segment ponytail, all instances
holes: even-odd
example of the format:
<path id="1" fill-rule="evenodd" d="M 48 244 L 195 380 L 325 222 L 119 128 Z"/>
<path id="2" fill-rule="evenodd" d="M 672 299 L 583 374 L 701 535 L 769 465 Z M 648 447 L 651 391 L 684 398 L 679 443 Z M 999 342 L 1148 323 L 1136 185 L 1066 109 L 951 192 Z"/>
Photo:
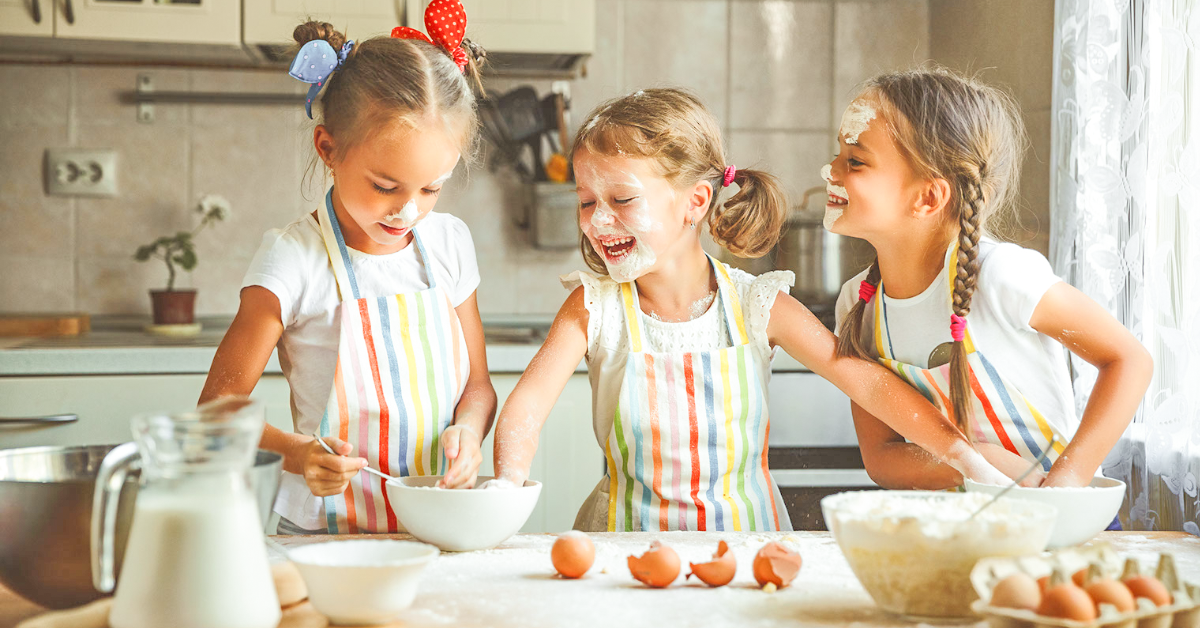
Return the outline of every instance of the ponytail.
<path id="1" fill-rule="evenodd" d="M 787 211 L 787 198 L 777 177 L 763 171 L 751 169 L 737 169 L 733 174 L 733 181 L 740 189 L 722 205 L 714 207 L 708 214 L 708 224 L 715 242 L 739 257 L 757 258 L 768 253 L 780 238 Z"/>

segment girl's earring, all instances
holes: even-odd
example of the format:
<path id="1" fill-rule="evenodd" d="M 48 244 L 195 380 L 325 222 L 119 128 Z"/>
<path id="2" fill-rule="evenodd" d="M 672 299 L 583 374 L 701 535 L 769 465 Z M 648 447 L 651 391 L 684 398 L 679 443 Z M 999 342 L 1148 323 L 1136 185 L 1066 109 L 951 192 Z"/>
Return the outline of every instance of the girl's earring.
<path id="1" fill-rule="evenodd" d="M 689 223 L 689 228 L 693 230 L 695 229 L 695 223 L 696 222 L 692 221 L 690 222 Z"/>

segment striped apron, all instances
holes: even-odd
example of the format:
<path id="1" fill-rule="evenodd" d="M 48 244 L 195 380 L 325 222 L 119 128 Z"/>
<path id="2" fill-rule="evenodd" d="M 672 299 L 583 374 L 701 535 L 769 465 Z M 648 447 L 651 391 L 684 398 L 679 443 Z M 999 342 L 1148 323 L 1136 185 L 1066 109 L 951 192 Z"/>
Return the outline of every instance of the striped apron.
<path id="1" fill-rule="evenodd" d="M 419 256 L 425 265 L 430 288 L 416 292 L 378 297 L 361 297 L 332 201 L 332 187 L 326 199 L 326 213 L 318 213 L 322 233 L 341 297 L 338 359 L 333 384 L 319 431 L 321 437 L 334 436 L 353 445 L 352 455 L 365 457 L 371 466 L 386 474 L 399 476 L 442 475 L 447 467 L 439 442 L 440 433 L 453 422 L 454 412 L 468 378 L 470 366 L 465 340 L 454 308 L 446 293 L 438 288 L 417 229 L 411 231 Z M 385 533 L 402 531 L 380 478 L 364 472 L 355 476 L 342 494 L 323 498 L 329 533 Z"/>
<path id="2" fill-rule="evenodd" d="M 725 316 L 734 346 L 718 350 L 668 353 L 644 351 L 636 283 L 620 284 L 630 349 L 624 363 L 612 425 L 605 442 L 608 531 L 657 531 L 676 530 L 757 531 L 781 529 L 777 491 L 767 467 L 769 423 L 763 364 L 751 346 L 738 296 L 725 266 L 710 258 L 718 281 L 718 305 Z"/>
<path id="3" fill-rule="evenodd" d="M 988 359 L 975 347 L 968 326 L 964 338 L 971 386 L 969 428 L 968 438 L 975 442 L 985 442 L 1001 446 L 1033 463 L 1052 443 L 1052 449 L 1042 463 L 1044 470 L 1048 472 L 1068 441 Z M 895 360 L 888 323 L 887 306 L 881 283 L 874 299 L 874 342 L 879 354 L 878 360 L 915 388 L 945 415 L 953 420 L 949 394 L 949 363 L 933 368 L 925 368 Z M 953 295 L 954 273 L 950 272 L 950 291 Z M 956 259 L 956 248 L 949 259 Z"/>

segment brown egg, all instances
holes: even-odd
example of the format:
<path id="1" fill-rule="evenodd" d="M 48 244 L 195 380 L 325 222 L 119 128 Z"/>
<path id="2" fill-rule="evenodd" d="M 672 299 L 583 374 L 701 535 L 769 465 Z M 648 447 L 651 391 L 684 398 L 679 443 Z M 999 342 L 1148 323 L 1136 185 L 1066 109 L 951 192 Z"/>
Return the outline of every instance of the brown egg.
<path id="1" fill-rule="evenodd" d="M 1153 577 L 1137 575 L 1122 581 L 1128 589 L 1134 598 L 1148 598 L 1157 606 L 1166 606 L 1172 604 L 1172 596 L 1162 582 Z"/>
<path id="2" fill-rule="evenodd" d="M 578 531 L 569 531 L 559 536 L 552 546 L 551 555 L 552 564 L 559 574 L 566 578 L 578 578 L 585 574 L 592 565 L 595 557 L 595 550 L 594 545 L 588 536 Z"/>
<path id="3" fill-rule="evenodd" d="M 1091 582 L 1085 588 L 1086 593 L 1091 597 L 1099 613 L 1099 604 L 1110 604 L 1116 607 L 1120 613 L 1133 612 L 1136 608 L 1136 603 L 1134 597 L 1126 585 L 1118 581 L 1110 579 L 1099 579 Z"/>
<path id="4" fill-rule="evenodd" d="M 1049 587 L 1037 609 L 1037 614 L 1045 616 L 1078 621 L 1092 621 L 1098 617 L 1096 607 L 1092 600 L 1083 589 L 1071 582 L 1065 582 L 1056 586 Z"/>
<path id="5" fill-rule="evenodd" d="M 1037 578 L 1037 584 L 1039 588 L 1039 592 L 1043 595 L 1048 587 L 1051 576 L 1049 575 L 1045 575 Z"/>
<path id="6" fill-rule="evenodd" d="M 989 605 L 1000 607 L 1036 611 L 1041 602 L 1042 594 L 1037 582 L 1031 576 L 1018 572 L 1008 576 L 998 582 L 993 589 Z"/>
<path id="7" fill-rule="evenodd" d="M 662 588 L 668 586 L 676 579 L 680 572 L 680 560 L 676 552 L 668 546 L 662 544 L 658 541 L 653 541 L 650 546 L 649 550 L 640 557 L 630 555 L 627 560 L 630 571 L 634 578 L 650 587 Z"/>
<path id="8" fill-rule="evenodd" d="M 1088 568 L 1086 567 L 1075 572 L 1072 576 L 1072 580 L 1075 585 L 1081 587 L 1085 587 L 1085 583 L 1087 578 Z"/>
<path id="9" fill-rule="evenodd" d="M 730 552 L 727 543 L 721 540 L 712 561 L 703 563 L 689 563 L 691 572 L 688 576 L 694 575 L 703 582 L 712 587 L 724 586 L 732 580 L 736 572 L 736 556 Z"/>
<path id="10" fill-rule="evenodd" d="M 777 542 L 770 542 L 760 549 L 753 562 L 753 572 L 756 580 L 761 587 L 769 582 L 780 588 L 788 586 L 798 573 L 802 562 L 799 554 Z"/>

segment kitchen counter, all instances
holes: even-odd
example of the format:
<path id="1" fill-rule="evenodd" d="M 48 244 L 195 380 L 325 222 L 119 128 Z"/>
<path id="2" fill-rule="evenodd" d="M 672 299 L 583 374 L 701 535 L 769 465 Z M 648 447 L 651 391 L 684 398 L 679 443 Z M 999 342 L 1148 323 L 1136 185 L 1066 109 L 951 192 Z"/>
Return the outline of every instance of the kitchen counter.
<path id="1" fill-rule="evenodd" d="M 758 627 L 854 625 L 863 628 L 879 626 L 914 626 L 880 611 L 857 582 L 830 533 L 689 533 L 592 534 L 597 549 L 596 564 L 586 578 L 575 581 L 554 578 L 548 555 L 553 535 L 517 535 L 492 551 L 442 554 L 423 574 L 417 600 L 398 624 L 408 627 L 443 626 L 595 626 L 600 627 L 686 625 Z M 641 586 L 630 577 L 624 557 L 645 551 L 652 539 L 662 539 L 678 551 L 686 575 L 688 562 L 708 559 L 720 538 L 727 541 L 738 558 L 738 574 L 730 585 L 716 590 L 681 578 L 668 589 L 654 590 Z M 1174 552 L 1181 577 L 1200 581 L 1200 538 L 1177 532 L 1104 532 L 1096 538 L 1111 544 L 1118 552 L 1152 565 L 1160 551 Z M 791 587 L 767 594 L 754 585 L 750 568 L 751 556 L 767 541 L 781 539 L 799 549 L 805 564 Z M 43 611 L 0 588 L 0 626 L 9 626 Z M 292 546 L 325 541 L 328 537 L 275 537 L 284 545 Z M 312 613 L 305 603 L 287 613 Z M 984 625 L 973 621 L 953 625 Z"/>
<path id="2" fill-rule="evenodd" d="M 94 317 L 92 332 L 78 336 L 31 338 L 0 338 L 0 376 L 136 374 L 207 374 L 216 350 L 231 320 L 227 317 L 202 318 L 203 329 L 198 335 L 186 338 L 175 338 L 152 335 L 142 330 L 148 320 L 141 317 Z M 544 340 L 550 321 L 542 317 L 490 317 L 484 320 L 487 357 L 490 373 L 523 373 Z M 773 370 L 779 372 L 799 372 L 807 369 L 780 350 L 773 364 Z M 273 353 L 264 371 L 269 374 L 281 374 L 277 356 Z M 581 362 L 575 372 L 586 372 L 586 366 Z"/>

